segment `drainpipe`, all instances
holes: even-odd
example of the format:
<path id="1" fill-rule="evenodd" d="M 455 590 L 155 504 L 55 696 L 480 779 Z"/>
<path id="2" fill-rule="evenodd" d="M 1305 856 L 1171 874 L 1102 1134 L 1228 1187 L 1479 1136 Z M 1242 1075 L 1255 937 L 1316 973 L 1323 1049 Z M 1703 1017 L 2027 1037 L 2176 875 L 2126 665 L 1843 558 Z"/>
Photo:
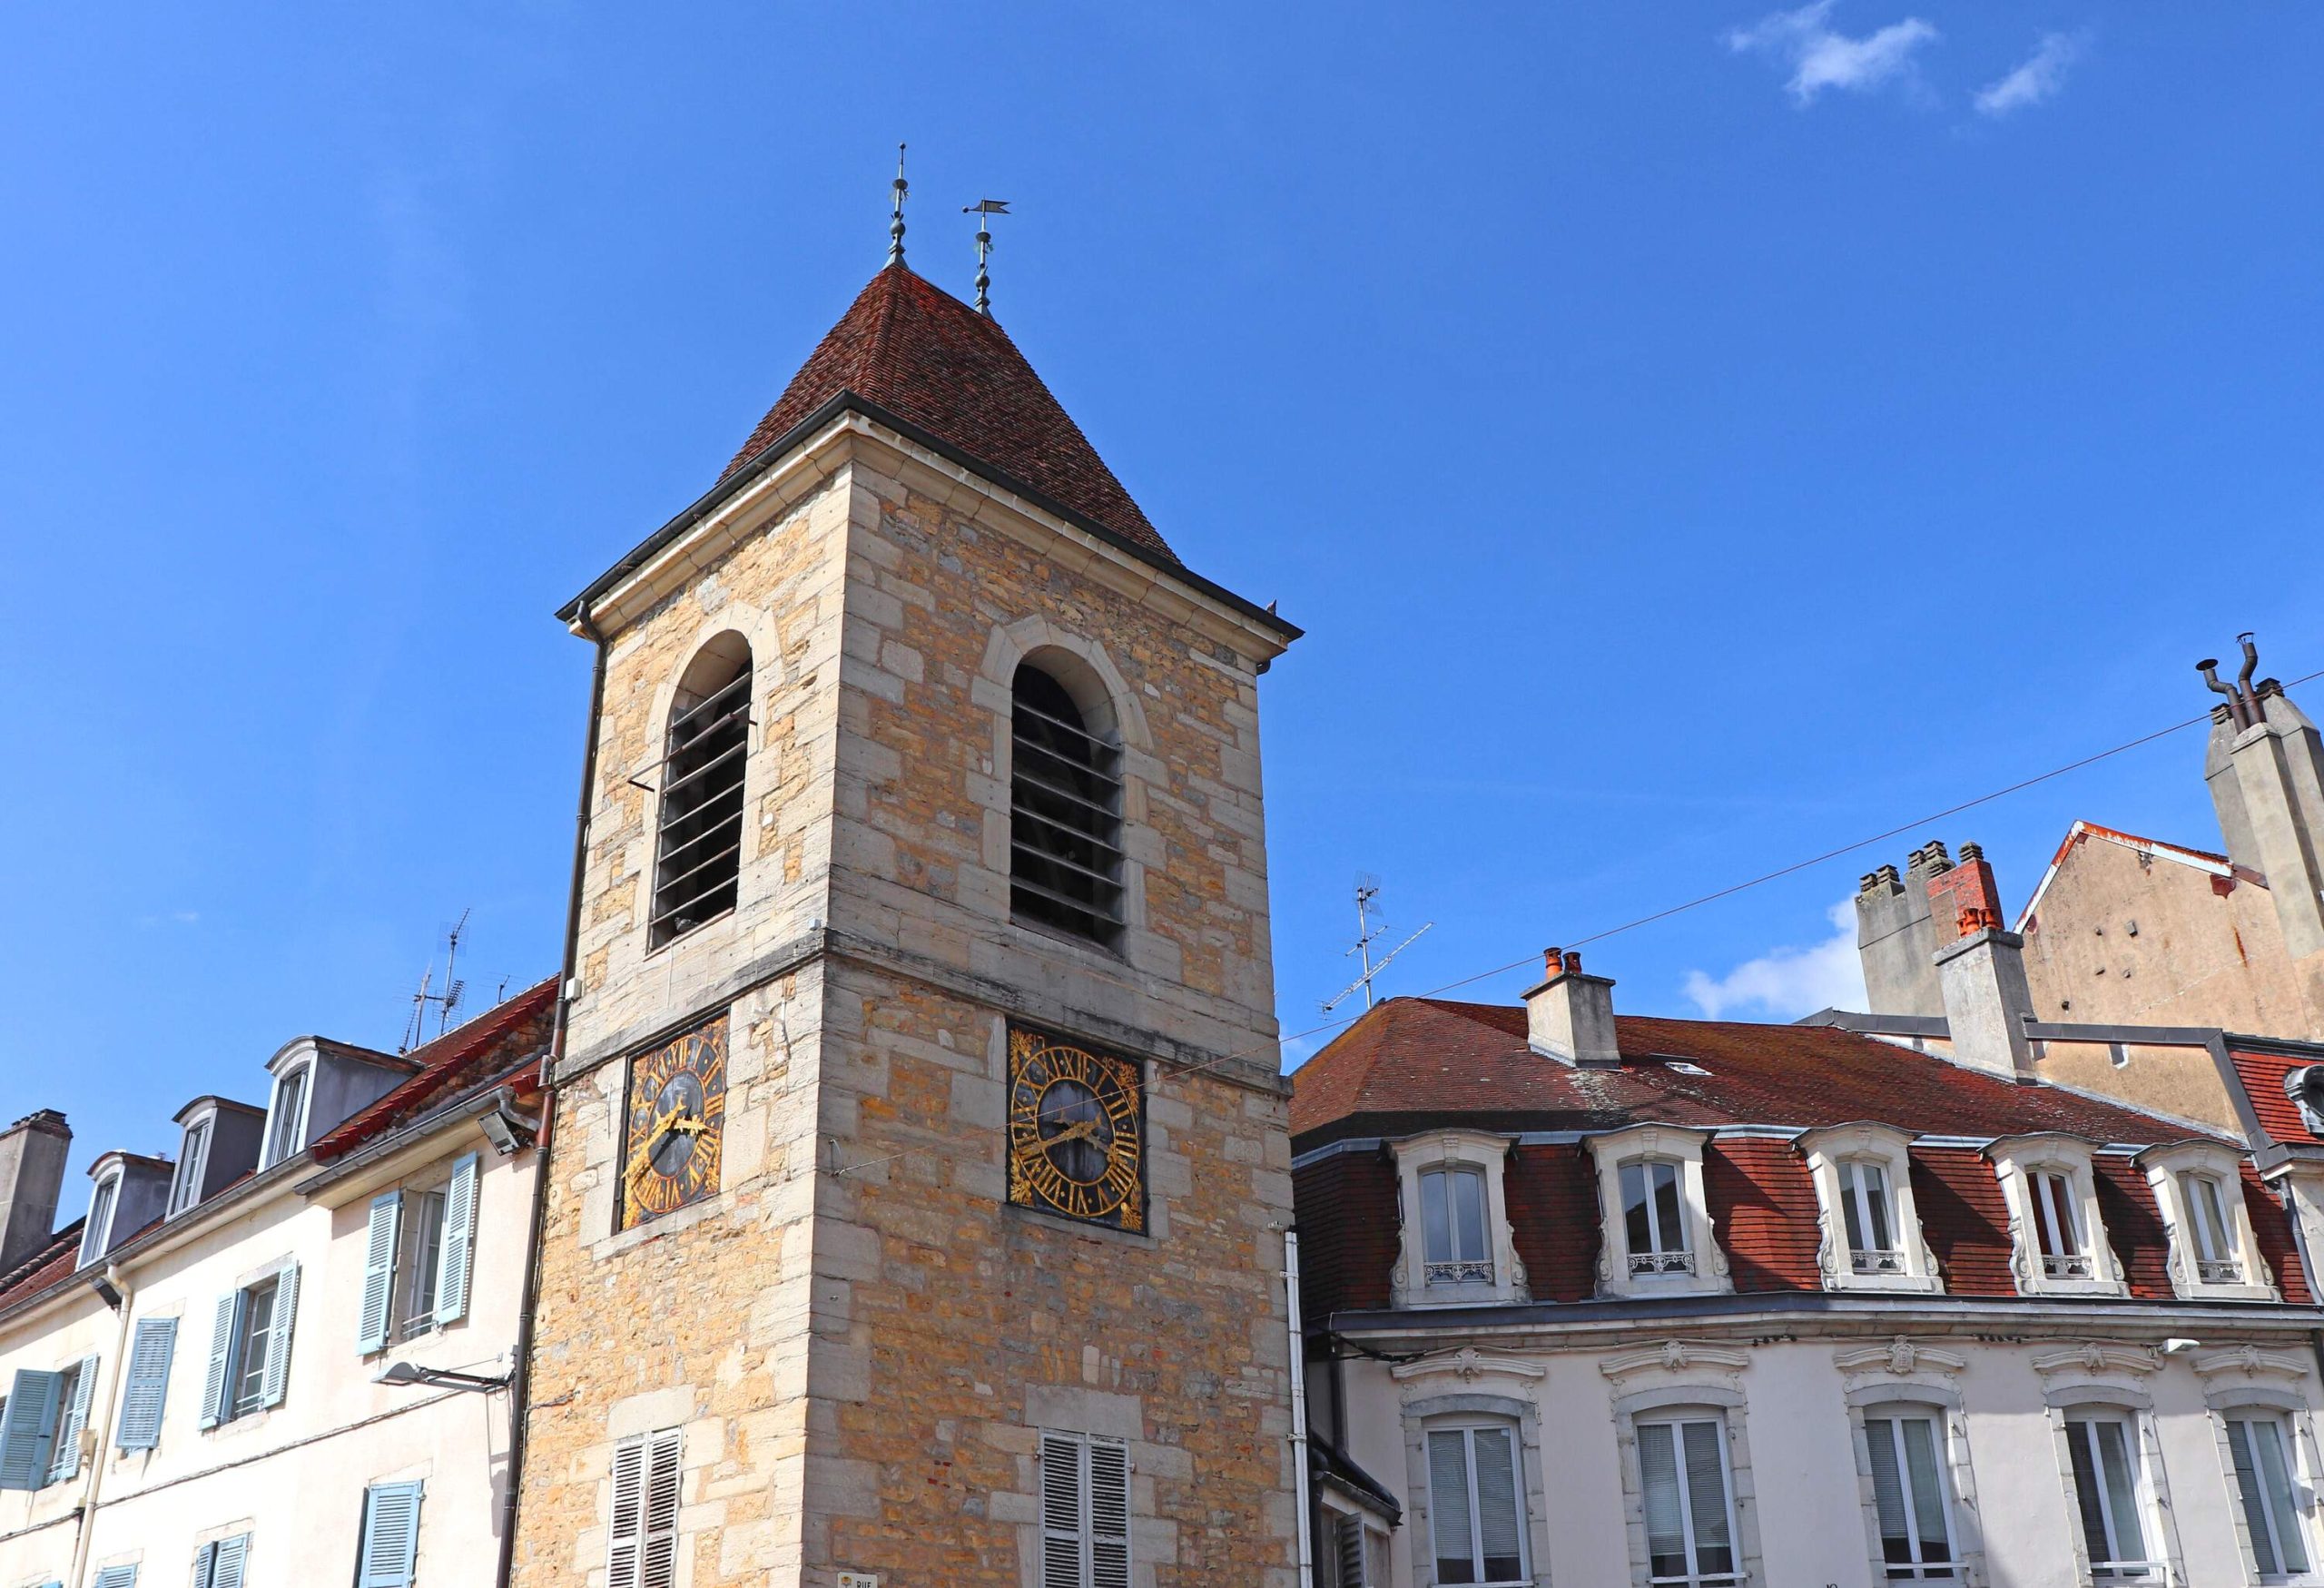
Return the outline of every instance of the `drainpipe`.
<path id="1" fill-rule="evenodd" d="M 1291 1442 L 1294 1455 L 1297 1534 L 1299 1588 L 1313 1588 L 1314 1572 L 1306 1406 L 1304 1367 L 1305 1349 L 1300 1305 L 1300 1260 L 1297 1231 L 1286 1230 L 1284 1239 L 1291 1379 Z"/>
<path id="2" fill-rule="evenodd" d="M 105 1451 L 110 1448 L 118 1396 L 114 1394 L 125 1372 L 131 1333 L 133 1285 L 119 1265 L 107 1264 L 104 1280 L 118 1296 L 119 1324 L 110 1380 L 101 1401 L 93 1395 L 93 1404 L 101 1407 L 94 1429 L 95 1437 L 87 1459 L 70 1580 L 74 1588 L 83 1585 L 93 1543 L 94 1527 L 99 1505 Z"/>
<path id="3" fill-rule="evenodd" d="M 571 626 L 595 647 L 583 773 L 577 804 L 566 925 L 552 1034 L 542 1070 L 542 1124 L 535 1140 L 534 1203 L 523 1267 L 525 1281 L 507 1386 L 509 1415 L 508 1451 L 500 1519 L 496 1588 L 510 1588 L 524 1460 L 530 1356 L 537 1313 L 540 1258 L 548 1202 L 547 1179 L 556 1117 L 555 1069 L 565 1051 L 570 1002 L 577 968 L 577 948 L 587 860 L 588 835 L 607 661 L 607 643 L 594 624 L 590 603 L 581 603 Z"/>

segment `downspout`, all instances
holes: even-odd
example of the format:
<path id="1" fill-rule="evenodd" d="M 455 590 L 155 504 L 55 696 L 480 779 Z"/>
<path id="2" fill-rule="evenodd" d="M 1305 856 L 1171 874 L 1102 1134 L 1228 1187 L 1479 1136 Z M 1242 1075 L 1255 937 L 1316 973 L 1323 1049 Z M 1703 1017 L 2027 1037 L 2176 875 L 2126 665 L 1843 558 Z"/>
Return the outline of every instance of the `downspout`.
<path id="1" fill-rule="evenodd" d="M 530 1356 L 537 1314 L 540 1260 L 548 1202 L 547 1173 L 556 1114 L 555 1070 L 565 1051 L 570 1002 L 577 970 L 577 952 L 596 760 L 607 663 L 606 640 L 594 625 L 591 606 L 584 600 L 572 621 L 573 629 L 595 646 L 583 772 L 577 803 L 567 917 L 552 1033 L 542 1070 L 542 1124 L 535 1141 L 534 1203 L 523 1267 L 525 1282 L 507 1386 L 509 1435 L 495 1579 L 496 1588 L 510 1588 L 524 1460 Z"/>
<path id="2" fill-rule="evenodd" d="M 1314 1569 L 1305 1366 L 1305 1347 L 1300 1303 L 1300 1269 L 1298 1233 L 1293 1229 L 1285 1231 L 1284 1238 L 1291 1382 L 1291 1440 L 1295 1468 L 1299 1588 L 1313 1588 Z"/>
<path id="3" fill-rule="evenodd" d="M 131 1334 L 133 1286 L 118 1265 L 108 1264 L 103 1277 L 118 1296 L 119 1326 L 112 1365 L 113 1377 L 107 1386 L 89 1455 L 80 1505 L 74 1557 L 69 1580 L 74 1588 L 82 1588 L 93 1544 L 94 1527 L 100 1502 L 104 1452 L 110 1447 L 118 1396 L 114 1393 L 125 1374 Z"/>

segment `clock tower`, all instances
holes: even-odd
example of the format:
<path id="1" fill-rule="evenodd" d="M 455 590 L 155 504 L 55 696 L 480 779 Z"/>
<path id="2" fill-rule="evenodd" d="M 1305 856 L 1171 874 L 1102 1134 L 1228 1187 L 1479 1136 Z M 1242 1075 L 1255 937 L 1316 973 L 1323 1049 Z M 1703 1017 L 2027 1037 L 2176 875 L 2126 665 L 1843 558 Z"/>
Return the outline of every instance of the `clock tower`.
<path id="1" fill-rule="evenodd" d="M 1285 1097 L 1273 1015 L 1257 679 L 1297 630 L 1185 567 L 998 325 L 896 262 L 863 289 L 710 490 L 597 578 L 561 616 L 597 649 L 576 934 L 545 1175 L 512 1576 L 522 1588 L 1114 1588 L 1293 1583 L 1295 1554 L 1283 1235 L 1292 1217 Z"/>

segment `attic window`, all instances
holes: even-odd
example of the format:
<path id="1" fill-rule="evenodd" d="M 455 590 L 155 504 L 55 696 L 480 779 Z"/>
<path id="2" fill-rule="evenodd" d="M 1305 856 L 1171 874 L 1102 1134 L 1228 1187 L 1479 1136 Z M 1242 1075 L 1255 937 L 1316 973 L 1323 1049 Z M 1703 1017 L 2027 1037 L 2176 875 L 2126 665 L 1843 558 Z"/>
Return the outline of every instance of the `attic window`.
<path id="1" fill-rule="evenodd" d="M 1712 1071 L 1683 1056 L 1667 1053 L 1655 1053 L 1648 1055 L 1650 1059 L 1661 1061 L 1671 1072 L 1696 1076 L 1709 1076 Z"/>
<path id="2" fill-rule="evenodd" d="M 1013 916 L 1111 946 L 1119 936 L 1123 917 L 1120 747 L 1092 723 L 1060 681 L 1037 666 L 1020 665 L 1012 684 L 1011 853 L 1011 908 Z"/>

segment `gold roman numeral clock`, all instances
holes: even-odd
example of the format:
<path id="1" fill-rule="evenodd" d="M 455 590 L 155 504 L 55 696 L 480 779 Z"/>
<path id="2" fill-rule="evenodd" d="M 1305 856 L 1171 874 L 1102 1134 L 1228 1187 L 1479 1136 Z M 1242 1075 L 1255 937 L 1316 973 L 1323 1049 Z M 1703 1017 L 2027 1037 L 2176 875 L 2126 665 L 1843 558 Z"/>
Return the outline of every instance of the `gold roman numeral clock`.
<path id="1" fill-rule="evenodd" d="M 1146 1221 L 1143 1075 L 1140 1063 L 1079 1043 L 1013 1025 L 1009 1031 L 1009 1198 L 1011 1203 L 1119 1229 L 1143 1232 Z"/>
<path id="2" fill-rule="evenodd" d="M 722 1015 L 632 1060 L 623 1139 L 621 1228 L 628 1229 L 714 1194 L 718 1189 L 726 1102 L 727 1016 Z"/>

